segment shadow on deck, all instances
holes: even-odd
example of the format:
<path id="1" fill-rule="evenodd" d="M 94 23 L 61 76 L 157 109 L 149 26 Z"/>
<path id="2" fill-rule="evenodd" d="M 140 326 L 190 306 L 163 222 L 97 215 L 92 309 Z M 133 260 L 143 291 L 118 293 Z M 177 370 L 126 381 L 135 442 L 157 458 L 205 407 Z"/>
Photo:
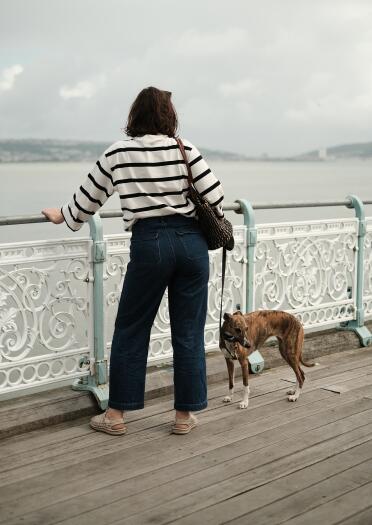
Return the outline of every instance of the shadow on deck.
<path id="1" fill-rule="evenodd" d="M 320 366 L 306 370 L 305 390 L 297 403 L 287 402 L 285 393 L 293 379 L 293 373 L 286 365 L 250 378 L 251 396 L 249 410 L 237 410 L 240 387 L 233 405 L 224 405 L 221 400 L 226 392 L 225 382 L 209 387 L 209 408 L 199 414 L 200 425 L 187 436 L 176 436 L 169 433 L 173 413 L 171 396 L 148 401 L 145 410 L 127 414 L 128 432 L 125 436 L 111 436 L 93 431 L 88 425 L 90 416 L 1 440 L 0 523 L 47 525 L 45 524 L 82 525 L 97 522 L 104 524 L 219 524 L 223 523 L 265 525 L 284 523 L 293 525 L 318 524 L 368 525 L 372 523 L 372 348 L 319 357 Z"/>

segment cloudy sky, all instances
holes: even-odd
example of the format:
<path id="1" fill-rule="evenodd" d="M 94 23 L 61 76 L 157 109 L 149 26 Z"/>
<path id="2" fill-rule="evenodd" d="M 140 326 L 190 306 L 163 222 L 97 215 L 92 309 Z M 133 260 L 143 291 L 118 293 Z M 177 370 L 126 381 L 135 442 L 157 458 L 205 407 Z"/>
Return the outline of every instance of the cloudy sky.
<path id="1" fill-rule="evenodd" d="M 0 138 L 51 138 L 101 140 L 108 143 L 120 139 L 131 102 L 142 88 L 151 85 L 172 91 L 181 124 L 179 133 L 199 146 L 251 154 L 287 155 L 335 144 L 372 140 L 372 0 L 190 0 L 183 2 L 164 0 L 0 0 Z"/>

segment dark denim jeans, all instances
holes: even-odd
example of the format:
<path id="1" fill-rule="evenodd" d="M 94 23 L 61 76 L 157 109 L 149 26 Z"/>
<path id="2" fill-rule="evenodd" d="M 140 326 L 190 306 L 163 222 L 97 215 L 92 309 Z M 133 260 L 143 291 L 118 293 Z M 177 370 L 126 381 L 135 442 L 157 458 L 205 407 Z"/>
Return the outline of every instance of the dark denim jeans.
<path id="1" fill-rule="evenodd" d="M 147 359 L 151 329 L 165 290 L 168 286 L 168 298 L 174 372 L 174 408 L 183 411 L 195 411 L 203 409 L 207 406 L 207 390 L 204 336 L 208 299 L 209 259 L 207 243 L 195 218 L 175 214 L 171 215 L 140 219 L 133 225 L 130 252 L 130 258 L 124 280 L 113 336 L 110 361 L 109 392 L 108 407 L 124 410 L 136 410 L 144 407 L 144 397 Z"/>

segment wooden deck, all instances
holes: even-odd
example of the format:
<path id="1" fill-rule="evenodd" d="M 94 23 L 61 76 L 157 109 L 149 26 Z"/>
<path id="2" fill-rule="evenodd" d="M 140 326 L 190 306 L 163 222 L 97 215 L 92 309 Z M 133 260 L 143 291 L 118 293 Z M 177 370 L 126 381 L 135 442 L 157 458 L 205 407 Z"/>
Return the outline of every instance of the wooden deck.
<path id="1" fill-rule="evenodd" d="M 307 375 L 304 391 L 297 403 L 287 402 L 285 393 L 294 375 L 286 366 L 250 378 L 251 398 L 249 410 L 237 410 L 237 403 L 223 406 L 222 399 L 227 385 L 215 385 L 209 389 L 209 407 L 199 415 L 200 426 L 185 437 L 168 433 L 173 415 L 171 398 L 161 398 L 148 403 L 145 410 L 134 412 L 128 417 L 128 433 L 124 436 L 112 436 L 90 430 L 87 417 L 0 441 L 0 522 L 6 524 L 40 525 L 57 523 L 65 525 L 104 524 L 237 524 L 272 525 L 282 523 L 293 525 L 321 524 L 372 525 L 372 348 L 319 358 L 320 366 L 304 370 Z"/>

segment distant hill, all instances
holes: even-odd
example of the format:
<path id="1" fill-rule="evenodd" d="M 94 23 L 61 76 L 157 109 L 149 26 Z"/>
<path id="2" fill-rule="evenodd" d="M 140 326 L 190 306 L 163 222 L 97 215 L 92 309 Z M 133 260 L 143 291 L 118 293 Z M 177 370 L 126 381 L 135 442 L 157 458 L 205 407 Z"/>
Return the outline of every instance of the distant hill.
<path id="1" fill-rule="evenodd" d="M 112 142 L 103 142 L 47 139 L 9 139 L 0 141 L 0 162 L 94 162 Z M 235 153 L 204 148 L 200 146 L 200 150 L 207 160 L 236 161 L 312 161 L 333 160 L 353 158 L 366 159 L 372 158 L 372 142 L 341 145 L 314 150 L 290 157 L 271 157 L 266 154 L 259 156 L 246 156 Z"/>
<path id="2" fill-rule="evenodd" d="M 0 140 L 0 162 L 70 162 L 68 161 L 78 162 L 95 161 L 111 143 L 84 141 L 61 140 L 45 139 L 40 140 L 36 139 L 10 139 L 8 140 Z M 249 160 L 245 156 L 234 153 L 200 148 L 200 150 L 207 159 L 230 161 L 237 160 Z"/>
<path id="3" fill-rule="evenodd" d="M 327 148 L 323 148 L 319 150 L 315 150 L 298 155 L 292 158 L 292 160 L 332 160 L 352 158 L 359 158 L 363 159 L 372 158 L 372 142 L 368 142 L 364 143 L 356 143 L 340 145 Z"/>

